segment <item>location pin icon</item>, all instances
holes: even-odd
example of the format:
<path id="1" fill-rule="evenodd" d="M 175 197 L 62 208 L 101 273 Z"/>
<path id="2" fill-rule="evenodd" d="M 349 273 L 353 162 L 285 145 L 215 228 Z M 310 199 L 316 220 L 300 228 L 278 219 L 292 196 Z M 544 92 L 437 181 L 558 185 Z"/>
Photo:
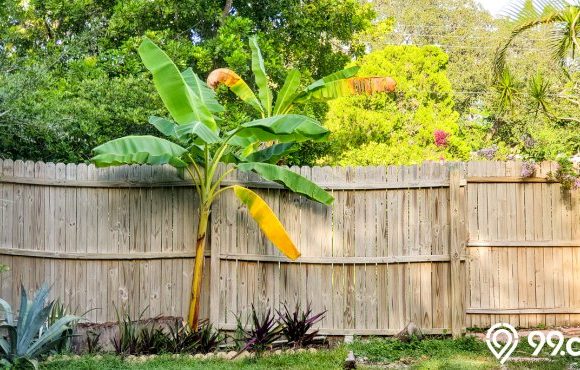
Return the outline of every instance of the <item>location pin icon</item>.
<path id="1" fill-rule="evenodd" d="M 486 344 L 494 356 L 499 360 L 501 364 L 504 364 L 516 348 L 519 341 L 519 337 L 517 332 L 514 327 L 507 323 L 497 323 L 488 329 L 486 336 Z M 498 341 L 503 334 L 505 342 Z"/>

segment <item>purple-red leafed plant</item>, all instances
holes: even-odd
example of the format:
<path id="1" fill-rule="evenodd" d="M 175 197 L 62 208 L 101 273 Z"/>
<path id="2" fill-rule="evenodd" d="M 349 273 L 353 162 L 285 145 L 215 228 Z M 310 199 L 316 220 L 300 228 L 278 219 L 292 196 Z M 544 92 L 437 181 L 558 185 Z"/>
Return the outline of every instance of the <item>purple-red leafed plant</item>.
<path id="1" fill-rule="evenodd" d="M 213 325 L 209 323 L 209 321 L 205 320 L 200 323 L 198 330 L 194 333 L 197 335 L 198 344 L 196 348 L 196 352 L 201 353 L 206 353 L 211 352 L 218 348 L 224 337 L 219 330 L 214 329 Z"/>
<path id="2" fill-rule="evenodd" d="M 242 338 L 243 346 L 239 352 L 240 353 L 247 350 L 251 351 L 255 351 L 258 356 L 265 350 L 272 347 L 273 343 L 281 337 L 283 327 L 280 325 L 275 316 L 270 309 L 263 315 L 260 318 L 254 306 L 252 304 L 251 324 L 252 324 L 250 329 L 244 329 L 242 324 L 240 318 L 237 319 L 238 323 L 238 329 L 242 334 Z"/>
<path id="3" fill-rule="evenodd" d="M 311 304 L 310 301 L 307 305 L 305 310 L 302 310 L 298 302 L 291 313 L 286 304 L 283 305 L 283 311 L 277 311 L 279 316 L 279 320 L 283 327 L 282 332 L 289 342 L 289 344 L 299 347 L 306 346 L 312 343 L 314 337 L 318 334 L 318 330 L 311 330 L 316 323 L 323 319 L 326 312 L 326 310 L 317 314 L 312 314 Z"/>

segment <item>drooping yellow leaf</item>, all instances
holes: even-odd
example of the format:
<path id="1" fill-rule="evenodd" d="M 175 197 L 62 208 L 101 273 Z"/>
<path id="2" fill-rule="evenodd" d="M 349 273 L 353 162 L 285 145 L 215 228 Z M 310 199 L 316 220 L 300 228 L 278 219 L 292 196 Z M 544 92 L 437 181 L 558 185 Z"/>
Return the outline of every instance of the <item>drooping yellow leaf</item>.
<path id="1" fill-rule="evenodd" d="M 235 94 L 241 99 L 259 112 L 264 114 L 264 109 L 254 93 L 243 79 L 235 72 L 227 68 L 220 68 L 213 71 L 208 75 L 207 84 L 210 88 L 215 89 L 221 84 L 225 85 Z"/>
<path id="2" fill-rule="evenodd" d="M 247 206 L 251 216 L 257 223 L 262 231 L 271 242 L 283 253 L 289 258 L 293 260 L 297 259 L 301 255 L 292 241 L 281 223 L 271 209 L 262 198 L 252 191 L 237 184 L 234 188 L 234 192 L 241 202 Z"/>
<path id="3" fill-rule="evenodd" d="M 313 98 L 319 100 L 329 100 L 352 95 L 370 95 L 378 93 L 390 93 L 395 91 L 396 87 L 396 81 L 390 77 L 351 77 L 351 78 L 335 80 L 326 83 L 320 87 L 308 92 L 303 96 L 299 97 L 299 100 L 304 99 Z"/>

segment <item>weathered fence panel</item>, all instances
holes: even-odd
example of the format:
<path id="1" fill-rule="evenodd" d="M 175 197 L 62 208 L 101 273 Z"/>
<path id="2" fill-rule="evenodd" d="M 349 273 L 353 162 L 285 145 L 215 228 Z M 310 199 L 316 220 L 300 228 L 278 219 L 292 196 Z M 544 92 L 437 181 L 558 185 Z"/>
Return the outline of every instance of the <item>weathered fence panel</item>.
<path id="1" fill-rule="evenodd" d="M 522 180 L 518 178 L 522 164 L 517 162 L 477 162 L 468 164 L 468 213 L 470 238 L 468 243 L 469 269 L 467 321 L 468 326 L 486 327 L 499 321 L 510 322 L 515 326 L 532 327 L 542 324 L 548 326 L 580 324 L 580 191 L 562 191 L 559 184 L 537 179 Z M 542 163 L 536 176 L 542 177 L 557 168 L 554 163 Z"/>
<path id="2" fill-rule="evenodd" d="M 103 321 L 115 319 L 115 307 L 128 306 L 135 317 L 142 312 L 145 317 L 161 315 L 183 315 L 187 308 L 192 270 L 197 201 L 194 189 L 189 187 L 167 187 L 137 186 L 152 181 L 175 181 L 176 175 L 172 168 L 141 166 L 130 166 L 107 169 L 97 169 L 93 166 L 0 160 L 2 175 L 0 181 L 1 216 L 0 235 L 0 262 L 8 265 L 11 270 L 2 275 L 1 296 L 15 303 L 18 299 L 20 283 L 32 290 L 46 282 L 52 286 L 51 297 L 59 298 L 79 313 L 94 309 L 86 314 L 89 319 Z M 208 297 L 202 306 L 207 317 Z M 206 279 L 206 292 L 209 288 L 209 279 Z"/>
<path id="3" fill-rule="evenodd" d="M 281 189 L 279 185 L 262 181 L 255 175 L 232 172 L 224 183 L 242 182 L 260 194 L 277 213 L 303 255 L 294 263 L 284 258 L 263 235 L 233 194 L 226 192 L 212 207 L 210 235 L 206 257 L 202 314 L 223 329 L 235 329 L 236 314 L 246 315 L 253 305 L 262 310 L 311 302 L 314 311 L 328 310 L 319 330 L 327 334 L 393 335 L 411 320 L 428 333 L 459 333 L 467 326 L 486 326 L 503 320 L 519 326 L 572 324 L 580 321 L 580 191 L 561 191 L 560 186 L 542 178 L 555 165 L 543 163 L 535 179 L 519 179 L 520 162 L 425 163 L 418 166 L 347 168 L 314 167 L 292 168 L 331 191 L 336 201 L 329 208 Z M 134 316 L 187 315 L 197 220 L 195 189 L 170 167 L 132 166 L 98 169 L 93 166 L 0 160 L 0 261 L 12 269 L 0 276 L 0 296 L 17 303 L 20 283 L 32 291 L 45 281 L 53 286 L 52 294 L 80 313 L 96 308 L 86 316 L 95 321 L 115 320 L 115 307 L 128 306 Z"/>
<path id="4" fill-rule="evenodd" d="M 219 295 L 214 298 L 212 319 L 223 328 L 234 329 L 236 322 L 235 314 L 246 314 L 253 304 L 261 309 L 311 302 L 315 311 L 328 310 L 328 314 L 321 324 L 321 332 L 332 334 L 394 334 L 411 320 L 419 324 L 425 332 L 449 332 L 452 324 L 452 297 L 450 239 L 456 240 L 457 278 L 465 269 L 460 262 L 464 252 L 466 233 L 462 226 L 465 212 L 460 202 L 463 192 L 460 188 L 462 166 L 457 165 L 456 221 L 458 233 L 452 238 L 448 168 L 439 164 L 427 163 L 421 166 L 404 167 L 332 168 L 297 168 L 293 169 L 327 187 L 335 198 L 334 205 L 326 207 L 276 188 L 257 190 L 272 206 L 299 246 L 302 256 L 295 264 L 284 259 L 260 233 L 257 226 L 231 194 L 226 195 L 215 205 L 212 217 L 212 270 L 216 279 L 219 275 Z M 455 287 L 458 295 L 454 298 L 460 312 L 456 316 L 459 331 L 463 325 L 463 285 Z M 233 174 L 229 180 L 254 181 L 258 180 Z"/>

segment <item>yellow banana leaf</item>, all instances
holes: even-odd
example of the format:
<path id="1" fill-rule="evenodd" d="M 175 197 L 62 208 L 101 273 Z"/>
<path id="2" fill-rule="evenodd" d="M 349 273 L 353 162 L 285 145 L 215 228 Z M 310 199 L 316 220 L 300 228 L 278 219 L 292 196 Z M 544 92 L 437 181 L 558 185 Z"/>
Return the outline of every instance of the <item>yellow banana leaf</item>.
<path id="1" fill-rule="evenodd" d="M 241 77 L 233 71 L 227 68 L 220 68 L 212 71 L 208 76 L 207 81 L 207 85 L 213 89 L 215 89 L 221 84 L 225 85 L 242 100 L 253 107 L 260 113 L 264 113 L 264 109 L 255 94 Z"/>
<path id="2" fill-rule="evenodd" d="M 395 91 L 396 87 L 396 81 L 390 77 L 351 77 L 351 78 L 335 80 L 325 83 L 321 86 L 304 93 L 296 99 L 299 103 L 311 98 L 324 101 L 346 96 L 363 94 L 370 95 L 377 93 L 385 92 L 389 93 Z"/>
<path id="3" fill-rule="evenodd" d="M 258 224 L 261 230 L 272 243 L 283 253 L 292 260 L 296 259 L 301 255 L 295 246 L 281 223 L 271 209 L 262 198 L 252 191 L 244 187 L 235 185 L 234 192 L 241 202 L 247 206 L 252 217 Z"/>

